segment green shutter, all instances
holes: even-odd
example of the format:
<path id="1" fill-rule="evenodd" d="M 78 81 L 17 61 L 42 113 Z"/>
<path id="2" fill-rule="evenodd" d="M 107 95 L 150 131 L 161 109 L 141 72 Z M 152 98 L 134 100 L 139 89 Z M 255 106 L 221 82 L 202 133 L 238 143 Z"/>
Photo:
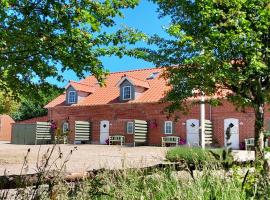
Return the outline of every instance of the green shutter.
<path id="1" fill-rule="evenodd" d="M 176 122 L 172 122 L 172 134 L 176 134 Z"/>
<path id="2" fill-rule="evenodd" d="M 161 126 L 161 130 L 162 128 L 161 133 L 165 134 L 165 122 L 164 120 L 162 125 Z"/>
<path id="3" fill-rule="evenodd" d="M 125 122 L 124 125 L 124 133 L 128 134 L 127 133 L 127 123 L 129 122 Z"/>
<path id="4" fill-rule="evenodd" d="M 270 120 L 268 120 L 267 125 L 267 129 L 266 127 L 267 131 L 270 131 Z"/>

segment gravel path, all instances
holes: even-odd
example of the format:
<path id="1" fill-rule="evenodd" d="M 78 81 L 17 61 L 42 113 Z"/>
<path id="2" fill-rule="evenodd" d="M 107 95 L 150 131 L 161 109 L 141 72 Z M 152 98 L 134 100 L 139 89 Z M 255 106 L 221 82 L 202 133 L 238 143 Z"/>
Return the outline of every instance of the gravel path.
<path id="1" fill-rule="evenodd" d="M 100 145 L 62 145 L 57 145 L 50 160 L 50 164 L 55 160 L 56 160 L 55 164 L 52 164 L 52 169 L 60 168 L 65 161 L 68 160 L 66 167 L 66 172 L 83 172 L 89 170 L 102 168 L 113 169 L 125 167 L 143 167 L 157 164 L 163 161 L 165 156 L 166 148 L 158 147 L 151 147 L 147 146 L 141 147 L 124 147 L 113 145 L 114 146 Z M 24 162 L 24 158 L 26 155 L 29 148 L 30 150 L 26 159 L 27 163 L 21 173 L 35 173 L 37 168 L 37 163 L 41 164 L 44 156 L 49 148 L 50 150 L 54 145 L 18 145 L 8 144 L 4 142 L 0 142 L 0 175 L 7 174 L 20 174 Z M 63 156 L 61 159 L 57 159 L 60 154 L 60 151 Z M 72 155 L 70 155 L 70 150 L 73 150 Z"/>

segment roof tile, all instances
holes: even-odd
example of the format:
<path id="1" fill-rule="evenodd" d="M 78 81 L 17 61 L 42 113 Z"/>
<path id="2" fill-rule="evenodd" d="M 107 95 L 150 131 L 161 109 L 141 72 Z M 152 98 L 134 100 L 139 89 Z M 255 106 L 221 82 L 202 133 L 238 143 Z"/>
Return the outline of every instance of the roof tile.
<path id="1" fill-rule="evenodd" d="M 80 83 L 74 81 L 70 81 L 70 82 L 67 87 L 72 86 L 76 91 L 80 91 L 89 93 L 93 93 L 94 91 L 94 87 L 91 86 L 86 84 Z"/>
<path id="2" fill-rule="evenodd" d="M 165 68 L 151 68 L 147 69 L 143 69 L 130 71 L 118 72 L 112 73 L 107 76 L 106 81 L 106 86 L 101 87 L 94 76 L 90 76 L 82 80 L 78 83 L 72 81 L 71 83 L 74 88 L 78 87 L 81 89 L 85 87 L 91 88 L 91 94 L 76 104 L 70 106 L 84 106 L 109 104 L 120 103 L 119 98 L 120 92 L 117 83 L 122 79 L 124 75 L 131 79 L 134 85 L 143 87 L 148 88 L 140 97 L 129 101 L 124 103 L 137 103 L 158 102 L 163 98 L 165 93 L 169 88 L 165 79 L 158 76 L 153 79 L 148 79 L 151 74 L 158 71 L 161 75 L 164 69 Z M 63 94 L 58 97 L 45 106 L 47 108 L 64 105 L 65 99 L 65 94 Z"/>

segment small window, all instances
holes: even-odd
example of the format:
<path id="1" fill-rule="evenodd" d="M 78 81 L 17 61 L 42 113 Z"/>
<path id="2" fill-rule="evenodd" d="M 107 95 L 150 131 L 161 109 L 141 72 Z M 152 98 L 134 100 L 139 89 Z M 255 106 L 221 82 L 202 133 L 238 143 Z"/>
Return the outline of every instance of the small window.
<path id="1" fill-rule="evenodd" d="M 134 130 L 133 127 L 133 122 L 127 122 L 127 133 L 129 134 L 133 134 L 134 133 L 133 130 Z"/>
<path id="2" fill-rule="evenodd" d="M 148 79 L 155 79 L 159 73 L 160 72 L 154 72 L 146 79 L 150 80 Z"/>
<path id="3" fill-rule="evenodd" d="M 127 100 L 131 99 L 131 86 L 127 86 L 123 87 L 123 100 Z"/>
<path id="4" fill-rule="evenodd" d="M 165 121 L 164 129 L 164 133 L 167 134 L 172 134 L 172 121 Z"/>
<path id="5" fill-rule="evenodd" d="M 68 100 L 68 102 L 69 104 L 76 103 L 76 92 L 74 91 L 69 91 Z"/>
<path id="6" fill-rule="evenodd" d="M 68 122 L 64 122 L 63 124 L 62 131 L 63 129 L 63 133 L 67 133 L 69 130 L 69 123 Z"/>

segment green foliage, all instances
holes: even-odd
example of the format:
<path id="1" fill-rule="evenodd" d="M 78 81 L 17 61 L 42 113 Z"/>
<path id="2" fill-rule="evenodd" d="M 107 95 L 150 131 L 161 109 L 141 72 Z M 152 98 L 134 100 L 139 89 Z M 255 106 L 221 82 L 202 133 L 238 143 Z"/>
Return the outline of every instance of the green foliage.
<path id="1" fill-rule="evenodd" d="M 263 146 L 262 138 L 263 127 L 264 109 L 265 103 L 270 103 L 270 7 L 269 0 L 181 0 L 177 1 L 165 0 L 151 0 L 158 4 L 158 11 L 161 17 L 169 16 L 171 20 L 170 26 L 166 30 L 171 37 L 166 39 L 155 36 L 149 39 L 149 43 L 157 45 L 158 49 L 139 49 L 145 53 L 144 58 L 153 62 L 160 66 L 176 66 L 170 68 L 166 74 L 165 74 L 173 88 L 167 95 L 165 100 L 173 103 L 168 107 L 168 111 L 172 112 L 177 109 L 186 110 L 189 105 L 185 102 L 191 97 L 196 97 L 203 93 L 210 96 L 216 94 L 225 96 L 237 106 L 242 108 L 248 106 L 252 106 L 256 114 L 255 133 L 256 146 L 260 137 L 260 149 Z"/>
<path id="2" fill-rule="evenodd" d="M 36 117 L 43 116 L 47 115 L 47 110 L 43 108 L 42 104 L 38 103 L 40 102 L 35 102 L 27 100 L 28 99 L 23 99 L 19 107 L 16 111 L 12 113 L 12 118 L 17 121 L 29 119 Z"/>
<path id="3" fill-rule="evenodd" d="M 237 179 L 242 180 L 242 189 L 250 198 L 251 199 L 268 199 L 270 194 L 270 179 L 267 170 L 269 170 L 269 165 L 268 167 L 267 161 L 260 160 L 255 163 L 255 170 L 249 169 L 246 172 L 243 177 L 243 173 L 239 173 L 240 171 L 244 172 L 242 168 L 235 169 L 233 170 L 237 173 L 234 173 L 234 177 Z"/>
<path id="4" fill-rule="evenodd" d="M 200 167 L 212 168 L 216 169 L 221 167 L 226 170 L 227 170 L 231 169 L 234 165 L 233 157 L 231 153 L 231 149 L 204 149 L 200 148 L 178 147 L 174 147 L 176 148 L 169 149 L 166 154 L 166 159 L 172 162 L 185 162 L 188 164 L 195 164 L 195 168 L 197 167 L 202 168 Z"/>
<path id="5" fill-rule="evenodd" d="M 223 169 L 228 170 L 229 170 L 234 166 L 234 162 L 232 154 L 232 152 L 231 148 L 225 148 L 227 149 L 211 150 L 209 151 L 212 156 L 216 159 L 216 161 L 222 165 Z"/>
<path id="6" fill-rule="evenodd" d="M 157 171 L 150 175 L 145 175 L 141 170 L 128 170 L 121 173 L 113 173 L 115 174 L 106 173 L 98 175 L 95 179 L 89 181 L 88 187 L 82 187 L 82 191 L 88 190 L 90 194 L 92 194 L 91 198 L 94 199 L 154 199 L 160 200 L 173 199 L 192 199 L 196 200 L 203 199 L 245 199 L 246 197 L 239 187 L 241 183 L 231 177 L 226 181 L 223 177 L 219 177 L 214 175 L 213 171 L 205 171 L 200 175 L 195 178 L 195 181 L 189 177 L 184 178 L 181 174 L 167 169 L 163 171 Z M 94 192 L 95 188 L 100 192 L 96 193 L 91 193 L 91 188 Z"/>
<path id="7" fill-rule="evenodd" d="M 47 189 L 46 187 L 38 193 L 42 194 L 38 197 L 42 199 L 94 199 L 98 200 L 105 199 L 111 200 L 118 199 L 127 199 L 134 200 L 141 199 L 150 200 L 154 199 L 159 200 L 169 200 L 173 199 L 184 200 L 207 200 L 211 199 L 226 200 L 246 200 L 249 196 L 246 195 L 245 191 L 241 189 L 241 179 L 227 176 L 225 174 L 210 170 L 205 170 L 197 174 L 193 180 L 186 172 L 176 172 L 169 169 L 160 170 L 156 170 L 149 174 L 145 174 L 144 170 L 133 170 L 114 171 L 114 172 L 105 170 L 104 172 L 101 172 L 92 177 L 81 182 L 75 182 L 69 185 L 67 182 L 56 179 L 58 183 Z"/>
<path id="8" fill-rule="evenodd" d="M 63 89 L 59 88 L 56 86 L 47 84 L 47 85 L 39 89 L 38 92 L 39 97 L 38 99 L 34 98 L 33 99 L 31 95 L 29 96 L 21 96 L 20 100 L 18 101 L 20 102 L 18 108 L 11 113 L 13 119 L 16 120 L 24 120 L 36 117 L 47 115 L 47 109 L 44 108 L 44 106 L 63 92 Z"/>
<path id="9" fill-rule="evenodd" d="M 9 93 L 4 93 L 0 92 L 0 114 L 5 114 L 10 115 L 15 111 L 18 109 L 19 105 L 19 103 L 15 101 L 12 97 L 12 95 L 7 94 Z"/>
<path id="10" fill-rule="evenodd" d="M 203 163 L 208 162 L 211 160 L 213 160 L 209 153 L 209 150 L 205 150 L 201 148 L 197 147 L 199 148 L 193 147 L 195 148 L 185 147 L 176 147 L 168 150 L 166 154 L 166 159 L 167 159 L 172 162 L 175 162 L 184 161 L 188 163 Z"/>
<path id="11" fill-rule="evenodd" d="M 123 17 L 122 9 L 129 8 L 134 8 L 137 4 L 139 0 L 117 0 L 95 1 L 90 0 L 78 1 L 58 1 L 22 0 L 18 1 L 10 0 L 0 0 L 0 87 L 0 91 L 13 90 L 13 95 L 26 94 L 32 94 L 38 89 L 32 79 L 41 83 L 46 82 L 48 77 L 53 77 L 62 80 L 63 78 L 58 71 L 57 66 L 61 68 L 61 71 L 71 70 L 75 72 L 79 77 L 83 76 L 85 72 L 89 72 L 96 76 L 97 80 L 102 84 L 107 73 L 104 69 L 99 57 L 109 55 L 123 55 L 123 47 L 127 43 L 133 43 L 142 37 L 133 30 L 121 30 L 109 34 L 102 31 L 105 26 L 107 30 L 114 25 L 114 18 L 118 16 Z M 110 48 L 105 47 L 110 45 Z"/>

